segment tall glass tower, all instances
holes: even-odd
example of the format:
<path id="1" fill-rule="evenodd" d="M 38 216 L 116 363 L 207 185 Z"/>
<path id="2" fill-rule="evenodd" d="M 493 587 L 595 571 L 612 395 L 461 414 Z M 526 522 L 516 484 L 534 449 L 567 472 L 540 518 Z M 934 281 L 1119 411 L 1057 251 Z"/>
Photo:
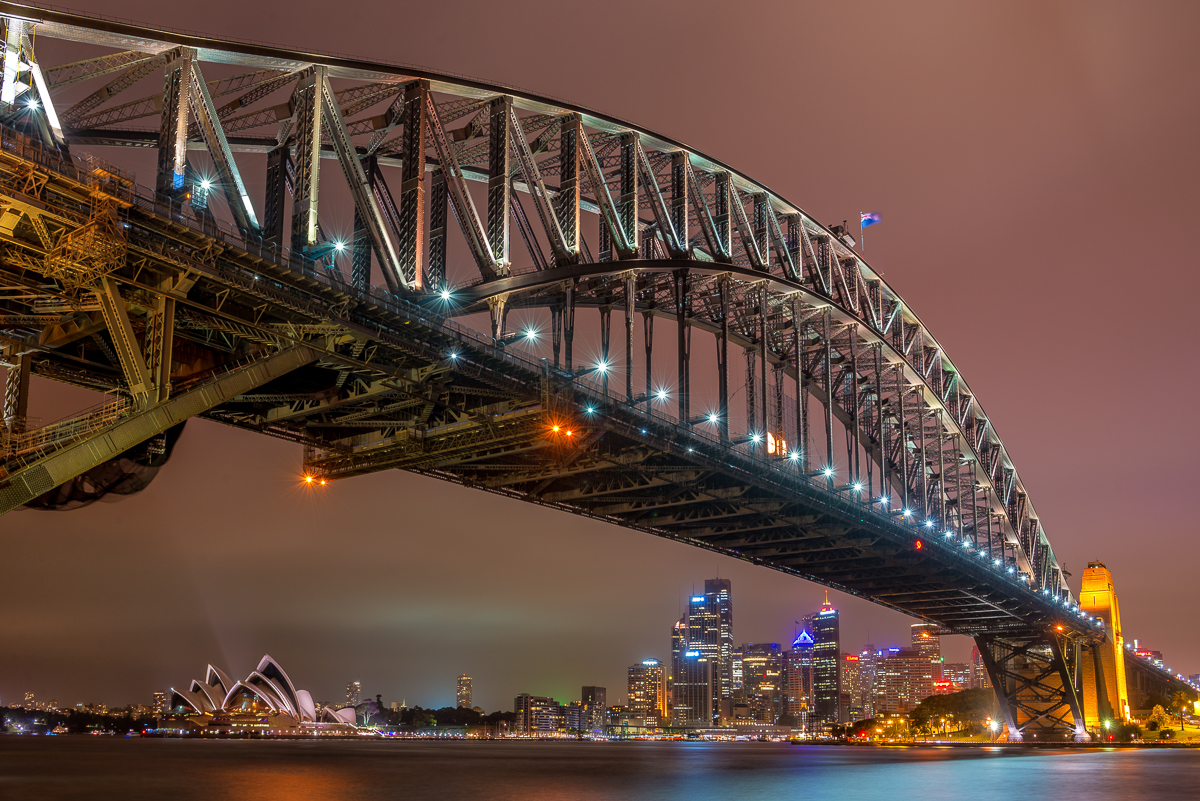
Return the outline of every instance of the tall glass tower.
<path id="1" fill-rule="evenodd" d="M 818 722 L 839 723 L 839 703 L 842 687 L 839 612 L 829 604 L 827 594 L 826 601 L 813 619 L 813 672 L 815 717 Z"/>
<path id="2" fill-rule="evenodd" d="M 685 672 L 689 675 L 688 683 L 694 685 L 699 681 L 708 681 L 708 699 L 704 706 L 714 725 L 719 722 L 723 701 L 729 702 L 733 694 L 732 662 L 734 650 L 732 624 L 731 582 L 727 579 L 713 579 L 705 581 L 705 593 L 690 596 L 685 614 L 673 630 L 672 645 L 672 667 L 673 681 L 679 682 Z M 701 708 L 693 700 L 687 703 L 694 710 Z M 680 702 L 680 693 L 673 693 L 676 703 Z M 703 669 L 699 669 L 695 660 L 703 661 Z M 693 686 L 688 692 L 693 694 L 698 690 Z"/>

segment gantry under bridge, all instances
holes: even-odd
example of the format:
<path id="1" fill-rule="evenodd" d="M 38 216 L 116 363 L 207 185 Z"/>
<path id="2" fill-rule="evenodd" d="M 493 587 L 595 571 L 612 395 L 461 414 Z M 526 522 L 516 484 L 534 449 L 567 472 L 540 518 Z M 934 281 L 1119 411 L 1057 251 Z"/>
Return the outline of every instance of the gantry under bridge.
<path id="1" fill-rule="evenodd" d="M 1080 656 L 1105 638 L 1104 626 L 1080 611 L 1014 464 L 964 377 L 922 322 L 850 245 L 848 237 L 747 176 L 668 138 L 560 101 L 412 68 L 202 38 L 0 2 L 5 29 L 0 108 L 0 337 L 7 369 L 0 489 L 0 514 L 123 459 L 152 458 L 186 419 L 196 416 L 303 444 L 307 475 L 314 485 L 384 469 L 408 470 L 704 547 L 849 592 L 977 639 L 1014 735 L 1081 736 Z M 107 402 L 69 420 L 36 426 L 26 407 L 30 374 L 106 393 Z M 127 148 L 155 148 L 158 167 L 151 189 L 106 161 Z M 472 314 L 484 321 L 482 333 L 453 320 Z"/>

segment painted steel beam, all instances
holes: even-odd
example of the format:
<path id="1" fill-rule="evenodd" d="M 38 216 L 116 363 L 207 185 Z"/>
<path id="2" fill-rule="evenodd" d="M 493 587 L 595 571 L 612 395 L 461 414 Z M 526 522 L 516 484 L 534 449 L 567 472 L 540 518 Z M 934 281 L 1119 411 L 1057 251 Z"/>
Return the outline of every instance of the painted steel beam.
<path id="1" fill-rule="evenodd" d="M 358 157 L 357 151 L 348 133 L 333 91 L 326 76 L 321 74 L 319 91 L 325 107 L 324 124 L 329 132 L 353 197 L 357 218 L 363 223 L 389 288 L 393 291 L 420 289 L 419 284 L 407 280 L 400 268 L 399 257 L 386 223 L 368 178 Z"/>
<path id="2" fill-rule="evenodd" d="M 220 374 L 163 402 L 137 412 L 84 439 L 73 443 L 31 464 L 20 467 L 0 478 L 0 515 L 8 512 L 90 469 L 100 465 L 136 445 L 224 402 L 282 376 L 315 360 L 317 352 L 305 346 L 296 346 L 244 366 Z"/>
<path id="3" fill-rule="evenodd" d="M 320 233 L 318 213 L 323 101 L 320 96 L 325 73 L 324 68 L 319 68 L 301 79 L 294 93 L 296 127 L 294 152 L 296 173 L 293 189 L 291 248 L 294 252 L 305 252 L 320 243 Z"/>
<path id="4" fill-rule="evenodd" d="M 509 106 L 508 111 L 508 126 L 511 140 L 517 155 L 519 166 L 533 200 L 554 257 L 555 264 L 570 264 L 576 262 L 579 256 L 577 248 L 572 248 L 555 212 L 520 121 Z M 565 205 L 570 206 L 569 197 Z M 578 185 L 576 180 L 574 192 Z M 577 229 L 574 236 L 578 236 Z"/>
<path id="5" fill-rule="evenodd" d="M 431 97 L 425 94 L 426 122 L 435 148 L 446 176 L 447 187 L 450 200 L 471 253 L 481 274 L 486 279 L 507 275 L 507 263 L 496 259 L 495 250 L 484 228 L 465 182 L 465 178 L 452 149 Z M 504 221 L 507 227 L 507 214 Z"/>
<path id="6" fill-rule="evenodd" d="M 259 236 L 260 230 L 254 209 L 221 125 L 220 120 L 197 61 L 190 59 L 191 79 L 188 86 L 192 110 L 198 120 L 200 132 L 218 174 L 218 183 L 224 193 L 238 229 L 245 235 Z"/>

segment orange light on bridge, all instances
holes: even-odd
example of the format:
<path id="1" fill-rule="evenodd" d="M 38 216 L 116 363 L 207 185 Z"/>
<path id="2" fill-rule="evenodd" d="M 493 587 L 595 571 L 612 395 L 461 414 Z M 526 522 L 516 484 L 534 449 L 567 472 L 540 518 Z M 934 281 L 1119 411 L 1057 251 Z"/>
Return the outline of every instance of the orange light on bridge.
<path id="1" fill-rule="evenodd" d="M 311 484 L 314 480 L 313 476 L 309 475 L 305 475 L 307 476 L 304 476 L 304 481 L 309 484 Z"/>
<path id="2" fill-rule="evenodd" d="M 923 549 L 924 545 L 923 541 L 917 539 L 915 543 L 915 547 L 918 551 L 919 550 Z"/>

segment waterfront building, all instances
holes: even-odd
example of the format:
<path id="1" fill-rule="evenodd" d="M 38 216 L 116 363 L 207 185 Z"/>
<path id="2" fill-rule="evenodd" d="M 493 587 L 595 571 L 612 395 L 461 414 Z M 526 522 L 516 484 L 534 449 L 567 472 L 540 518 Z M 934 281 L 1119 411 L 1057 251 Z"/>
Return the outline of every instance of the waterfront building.
<path id="1" fill-rule="evenodd" d="M 813 708 L 816 721 L 823 723 L 840 723 L 840 697 L 842 693 L 842 687 L 839 612 L 829 604 L 826 594 L 826 601 L 813 619 L 813 635 L 814 639 L 813 656 Z"/>
<path id="2" fill-rule="evenodd" d="M 351 707 L 356 707 L 360 704 L 361 686 L 361 682 L 354 681 L 347 684 L 346 689 L 346 706 Z"/>
<path id="3" fill-rule="evenodd" d="M 584 730 L 596 732 L 602 732 L 607 722 L 607 713 L 606 688 L 597 686 L 583 686 L 581 692 L 581 703 L 585 713 Z"/>
<path id="4" fill-rule="evenodd" d="M 561 707 L 563 717 L 564 727 L 569 734 L 580 735 L 592 731 L 591 716 L 587 707 L 583 702 L 573 702 Z"/>
<path id="5" fill-rule="evenodd" d="M 661 720 L 667 720 L 666 685 L 666 671 L 662 662 L 657 659 L 647 659 L 628 667 L 627 705 L 629 710 L 645 716 L 656 715 Z"/>
<path id="6" fill-rule="evenodd" d="M 461 674 L 457 680 L 457 688 L 456 692 L 457 708 L 471 709 L 473 705 L 473 699 L 472 678 L 465 674 Z"/>
<path id="7" fill-rule="evenodd" d="M 714 704 L 715 664 L 699 650 L 683 650 L 673 666 L 672 704 L 672 725 L 679 726 L 707 728 L 714 725 Z"/>
<path id="8" fill-rule="evenodd" d="M 743 676 L 741 700 L 748 706 L 755 722 L 774 724 L 784 711 L 783 653 L 779 643 L 759 643 L 755 644 L 744 644 L 740 650 Z"/>
<path id="9" fill-rule="evenodd" d="M 523 692 L 515 698 L 514 705 L 515 718 L 514 723 L 514 731 L 519 734 L 536 737 L 553 736 L 559 734 L 566 724 L 565 716 L 561 705 L 549 697 L 534 696 Z"/>

